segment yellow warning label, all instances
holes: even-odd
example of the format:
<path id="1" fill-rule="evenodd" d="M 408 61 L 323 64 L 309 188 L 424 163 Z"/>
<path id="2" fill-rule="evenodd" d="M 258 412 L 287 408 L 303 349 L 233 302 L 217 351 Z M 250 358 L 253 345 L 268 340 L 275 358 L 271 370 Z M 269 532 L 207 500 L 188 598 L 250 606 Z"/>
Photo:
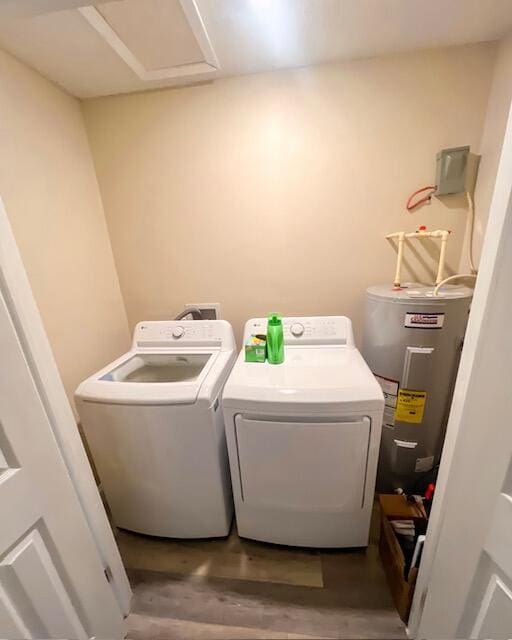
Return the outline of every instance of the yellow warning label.
<path id="1" fill-rule="evenodd" d="M 400 389 L 398 395 L 395 413 L 395 420 L 403 422 L 416 423 L 420 423 L 422 422 L 427 393 L 423 391 Z"/>

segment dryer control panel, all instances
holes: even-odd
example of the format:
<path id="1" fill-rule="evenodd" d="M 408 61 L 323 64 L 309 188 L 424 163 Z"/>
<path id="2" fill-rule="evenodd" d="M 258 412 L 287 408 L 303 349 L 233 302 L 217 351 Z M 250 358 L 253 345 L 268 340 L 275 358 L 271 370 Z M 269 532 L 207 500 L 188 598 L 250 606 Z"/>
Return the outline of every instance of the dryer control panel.
<path id="1" fill-rule="evenodd" d="M 211 347 L 216 347 L 226 351 L 235 348 L 234 339 L 231 325 L 223 320 L 192 320 L 190 321 L 150 321 L 138 323 L 134 331 L 133 348 L 144 348 Z"/>
<path id="2" fill-rule="evenodd" d="M 284 338 L 286 346 L 301 345 L 354 345 L 351 319 L 344 316 L 322 316 L 320 317 L 283 317 L 283 328 Z M 244 345 L 250 335 L 266 334 L 267 326 L 267 318 L 254 318 L 246 322 L 244 333 Z"/>

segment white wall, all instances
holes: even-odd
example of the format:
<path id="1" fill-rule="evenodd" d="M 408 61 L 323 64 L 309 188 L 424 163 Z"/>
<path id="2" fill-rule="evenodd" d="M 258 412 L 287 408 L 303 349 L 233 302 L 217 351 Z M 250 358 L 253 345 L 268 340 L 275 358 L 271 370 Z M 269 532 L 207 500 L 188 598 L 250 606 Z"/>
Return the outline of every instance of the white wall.
<path id="1" fill-rule="evenodd" d="M 482 262 L 474 297 L 449 419 L 433 507 L 430 516 L 428 533 L 417 583 L 410 623 L 410 637 L 435 639 L 485 637 L 472 635 L 472 628 L 496 562 L 508 586 L 506 559 L 509 567 L 511 558 L 509 516 L 504 516 L 499 530 L 503 537 L 496 544 L 496 536 L 489 537 L 491 526 L 496 527 L 498 514 L 506 512 L 497 510 L 499 496 L 509 493 L 511 472 L 512 432 L 510 421 L 512 405 L 510 362 L 512 355 L 512 342 L 508 321 L 512 313 L 512 116 L 508 117 L 505 140 L 500 140 L 499 172 L 492 198 L 488 232 L 482 249 Z M 496 617 L 501 610 L 494 599 L 495 609 L 488 612 L 497 630 L 501 627 Z M 510 637 L 502 634 L 490 637 Z M 503 619 L 501 629 L 507 625 Z"/>
<path id="2" fill-rule="evenodd" d="M 79 102 L 9 55 L 0 50 L 0 190 L 60 372 L 69 398 L 82 379 L 124 351 L 129 343 L 128 326 L 91 156 Z"/>
<path id="3" fill-rule="evenodd" d="M 404 212 L 403 201 L 411 190 L 432 180 L 436 150 L 447 145 L 478 144 L 492 75 L 495 46 L 477 45 L 237 78 L 194 87 L 87 101 L 84 110 L 130 324 L 142 319 L 173 317 L 184 302 L 221 301 L 224 314 L 239 332 L 245 318 L 274 310 L 286 313 L 347 313 L 360 325 L 363 289 L 369 284 L 391 279 L 395 254 L 382 235 L 399 228 L 448 226 L 453 230 L 449 260 L 452 271 L 458 266 L 465 220 L 464 204 L 456 198 L 436 202 L 412 216 Z M 0 188 L 69 397 L 80 380 L 126 349 L 130 341 L 126 317 L 79 103 L 9 55 L 0 52 Z M 412 276 L 432 278 L 431 257 L 421 253 L 410 260 Z M 503 44 L 494 77 L 506 77 L 505 52 L 511 49 Z M 483 192 L 484 157 L 478 187 Z"/>
<path id="4" fill-rule="evenodd" d="M 484 126 L 478 152 L 481 156 L 481 160 L 475 190 L 475 226 L 473 244 L 475 264 L 478 265 L 483 243 L 502 145 L 512 98 L 512 35 L 499 43 L 487 108 Z M 467 249 L 462 254 L 460 272 L 468 273 L 468 266 Z"/>
<path id="5" fill-rule="evenodd" d="M 499 43 L 480 146 L 478 150 L 482 154 L 475 192 L 475 230 L 473 243 L 476 266 L 479 265 L 483 242 L 507 124 L 509 118 L 512 96 L 512 35 Z M 443 454 L 443 463 L 438 481 L 438 497 L 430 518 L 429 543 L 424 552 L 416 589 L 414 605 L 409 623 L 412 636 L 416 638 L 426 592 L 431 580 L 431 570 L 445 509 L 445 502 L 451 491 L 451 484 L 448 479 L 455 453 L 471 465 L 467 448 L 460 448 L 460 434 L 467 438 L 466 428 L 481 427 L 479 423 L 472 420 L 461 422 L 460 417 L 464 398 L 468 396 L 468 403 L 475 402 L 480 406 L 471 408 L 468 415 L 477 416 L 482 409 L 486 397 L 492 398 L 495 393 L 483 393 L 482 381 L 478 382 L 477 392 L 468 395 L 468 371 L 461 368 L 454 404 L 456 412 L 450 419 Z M 446 621 L 446 615 L 438 619 L 438 611 L 434 611 L 430 607 L 422 624 L 429 626 L 430 630 Z M 489 370 L 497 370 L 495 365 L 484 370 L 484 378 L 496 392 L 495 378 L 488 376 Z M 461 260 L 460 272 L 465 273 L 469 270 L 466 245 Z M 473 522 L 481 535 L 488 521 L 484 519 Z M 437 606 L 443 606 L 443 598 L 448 597 L 443 589 L 437 599 Z M 462 568 L 465 576 L 471 576 L 472 567 L 469 563 Z M 450 610 L 450 624 L 457 625 L 459 620 Z M 486 473 L 487 480 L 501 471 L 494 467 L 492 474 Z M 486 286 L 481 284 L 480 300 L 486 295 Z M 466 337 L 476 339 L 477 329 Z M 445 568 L 448 572 L 454 568 L 451 563 Z M 498 236 L 496 230 L 492 242 L 497 242 Z M 499 422 L 488 422 L 499 427 Z M 465 433 L 459 433 L 463 425 Z M 485 444 L 479 451 L 486 450 Z M 492 508 L 490 503 L 486 508 Z"/>
<path id="6" fill-rule="evenodd" d="M 465 200 L 457 196 L 438 201 L 412 215 L 405 212 L 404 203 L 410 192 L 434 180 L 435 155 L 439 148 L 469 144 L 479 146 L 495 54 L 494 44 L 480 44 L 221 80 L 211 84 L 85 101 L 84 112 L 129 321 L 172 317 L 187 302 L 220 301 L 225 316 L 239 333 L 246 318 L 276 310 L 288 314 L 346 314 L 353 318 L 358 338 L 364 287 L 393 279 L 395 252 L 383 236 L 398 229 L 413 230 L 421 224 L 452 229 L 448 255 L 449 273 L 458 269 L 466 219 Z M 432 255 L 438 255 L 434 244 L 409 255 L 409 276 L 424 280 L 434 278 Z"/>

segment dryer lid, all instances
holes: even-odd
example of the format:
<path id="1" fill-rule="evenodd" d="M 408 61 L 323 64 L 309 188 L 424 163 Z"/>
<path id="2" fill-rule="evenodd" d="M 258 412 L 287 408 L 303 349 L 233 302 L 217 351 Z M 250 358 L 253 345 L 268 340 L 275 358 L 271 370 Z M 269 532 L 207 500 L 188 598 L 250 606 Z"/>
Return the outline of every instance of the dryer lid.
<path id="1" fill-rule="evenodd" d="M 341 409 L 345 411 L 360 410 L 363 406 L 369 410 L 382 408 L 383 396 L 380 387 L 357 349 L 350 347 L 334 347 L 285 347 L 285 363 L 278 365 L 245 362 L 243 351 L 239 356 L 224 388 L 223 401 L 224 406 L 250 409 L 253 405 L 261 411 L 261 405 L 265 403 L 265 411 L 302 410 L 306 408 L 311 412 L 327 412 Z"/>

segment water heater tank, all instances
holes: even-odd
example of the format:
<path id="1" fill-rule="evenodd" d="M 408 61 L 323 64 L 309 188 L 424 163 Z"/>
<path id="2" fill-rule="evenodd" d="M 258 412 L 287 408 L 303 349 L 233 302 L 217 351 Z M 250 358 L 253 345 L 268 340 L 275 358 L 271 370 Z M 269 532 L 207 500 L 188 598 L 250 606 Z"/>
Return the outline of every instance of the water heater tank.
<path id="1" fill-rule="evenodd" d="M 367 288 L 364 331 L 363 355 L 380 384 L 385 396 L 385 406 L 377 482 L 377 491 L 391 492 L 400 487 L 409 492 L 417 489 L 418 481 L 437 465 L 440 458 L 451 401 L 473 290 L 461 286 L 447 285 L 434 297 L 432 286 L 409 284 L 397 291 L 388 284 Z"/>

